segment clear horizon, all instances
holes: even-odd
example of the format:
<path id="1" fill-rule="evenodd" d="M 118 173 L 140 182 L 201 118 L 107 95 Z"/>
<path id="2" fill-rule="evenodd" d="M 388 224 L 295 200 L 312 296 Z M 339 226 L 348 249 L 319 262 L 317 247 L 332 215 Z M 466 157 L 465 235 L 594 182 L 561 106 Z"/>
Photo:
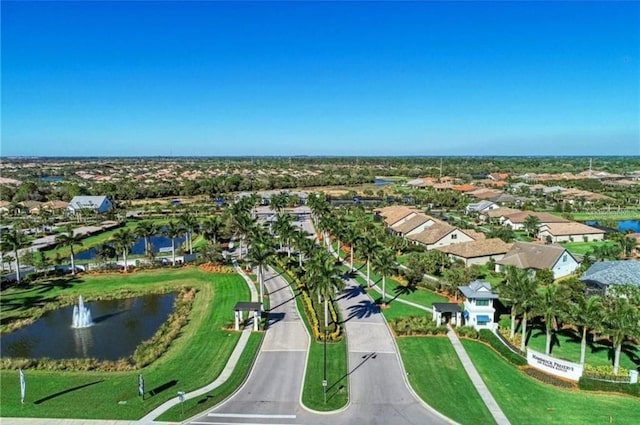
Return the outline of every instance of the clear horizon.
<path id="1" fill-rule="evenodd" d="M 2 2 L 2 157 L 270 157 L 323 156 L 377 157 L 499 156 L 640 156 L 640 2 L 213 2 Z"/>

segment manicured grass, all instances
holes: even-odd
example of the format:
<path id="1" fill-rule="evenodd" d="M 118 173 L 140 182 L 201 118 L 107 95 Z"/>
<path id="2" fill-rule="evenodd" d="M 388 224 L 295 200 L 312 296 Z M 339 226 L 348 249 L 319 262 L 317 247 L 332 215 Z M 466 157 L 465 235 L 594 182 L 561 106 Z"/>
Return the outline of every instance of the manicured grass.
<path id="1" fill-rule="evenodd" d="M 569 329 L 565 329 L 557 332 L 557 343 L 553 343 L 551 354 L 552 356 L 575 362 L 579 362 L 580 356 L 580 343 L 581 333 Z M 585 358 L 585 362 L 590 365 L 596 366 L 613 365 L 613 359 L 608 357 L 613 353 L 610 349 L 610 344 L 606 341 L 599 341 L 593 342 L 588 340 Z M 546 341 L 546 332 L 543 324 L 532 330 L 528 343 L 528 347 L 544 353 Z M 620 357 L 620 366 L 627 369 L 633 369 L 638 368 L 639 364 L 634 363 L 631 357 L 639 358 L 640 352 L 637 346 L 634 351 L 632 346 L 625 344 L 626 350 L 623 350 Z"/>
<path id="2" fill-rule="evenodd" d="M 559 244 L 573 254 L 584 255 L 590 251 L 595 247 L 610 246 L 617 245 L 617 242 L 609 240 L 602 240 L 604 241 L 581 242 L 569 242 Z"/>
<path id="3" fill-rule="evenodd" d="M 582 221 L 595 220 L 619 220 L 636 219 L 640 219 L 640 210 L 628 210 L 607 212 L 605 211 L 579 212 L 574 212 L 570 214 L 572 220 Z"/>
<path id="4" fill-rule="evenodd" d="M 124 290 L 147 289 L 163 286 L 176 287 L 190 285 L 198 288 L 188 323 L 163 356 L 141 371 L 145 378 L 146 392 L 144 402 L 137 394 L 137 371 L 119 372 L 57 372 L 26 369 L 25 374 L 27 385 L 25 405 L 20 405 L 18 394 L 18 373 L 14 370 L 0 371 L 2 416 L 65 417 L 107 419 L 136 419 L 175 395 L 177 390 L 192 391 L 212 381 L 220 374 L 239 338 L 239 333 L 223 329 L 223 325 L 231 325 L 233 306 L 238 299 L 248 299 L 249 292 L 242 278 L 234 274 L 212 274 L 190 267 L 173 270 L 142 271 L 131 274 L 118 274 L 83 276 L 61 287 L 50 288 L 45 285 L 34 285 L 28 290 L 5 291 L 7 295 L 26 301 L 35 296 L 40 300 L 81 294 L 88 300 L 102 293 Z M 3 310 L 3 318 L 21 309 L 14 306 Z M 3 293 L 2 303 L 4 308 L 6 299 Z"/>
<path id="5" fill-rule="evenodd" d="M 97 246 L 108 241 L 115 233 L 122 229 L 134 230 L 137 225 L 137 222 L 130 221 L 123 225 L 82 239 L 82 245 L 78 245 L 74 246 L 74 252 L 77 253 L 94 246 Z M 54 258 L 57 252 L 62 257 L 69 257 L 70 253 L 70 248 L 65 246 L 60 246 L 43 251 L 49 258 Z"/>
<path id="6" fill-rule="evenodd" d="M 230 377 L 220 386 L 209 392 L 198 397 L 186 400 L 182 406 L 178 405 L 168 410 L 154 420 L 158 421 L 179 421 L 193 416 L 207 409 L 212 407 L 225 399 L 238 389 L 247 378 L 260 347 L 264 333 L 258 333 L 254 332 L 250 336 L 246 346 L 241 356 Z"/>
<path id="7" fill-rule="evenodd" d="M 495 423 L 492 417 L 466 373 L 453 348 L 447 337 L 403 337 L 396 340 L 411 386 L 424 401 L 444 415 L 462 424 L 486 424 Z"/>
<path id="8" fill-rule="evenodd" d="M 542 383 L 530 377 L 508 363 L 487 346 L 477 341 L 462 340 L 463 345 L 490 391 L 512 424 L 618 424 L 638 424 L 640 408 L 640 400 L 629 396 L 605 394 L 598 394 L 575 390 L 565 390 Z"/>

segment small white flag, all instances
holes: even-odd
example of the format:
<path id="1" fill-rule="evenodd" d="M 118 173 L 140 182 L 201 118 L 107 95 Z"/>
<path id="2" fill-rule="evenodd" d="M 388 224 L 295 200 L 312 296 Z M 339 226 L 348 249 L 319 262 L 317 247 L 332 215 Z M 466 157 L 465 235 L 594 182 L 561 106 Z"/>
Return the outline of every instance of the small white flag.
<path id="1" fill-rule="evenodd" d="M 25 392 L 26 387 L 25 383 L 25 379 L 24 374 L 21 368 L 19 369 L 20 387 L 21 403 L 24 404 Z"/>

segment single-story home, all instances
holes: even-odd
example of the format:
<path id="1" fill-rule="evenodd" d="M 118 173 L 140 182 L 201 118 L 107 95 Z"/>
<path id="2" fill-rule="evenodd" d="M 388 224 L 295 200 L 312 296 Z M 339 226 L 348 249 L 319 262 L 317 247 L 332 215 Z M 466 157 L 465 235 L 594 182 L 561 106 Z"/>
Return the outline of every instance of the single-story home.
<path id="1" fill-rule="evenodd" d="M 407 239 L 414 243 L 424 245 L 429 250 L 437 247 L 472 241 L 478 239 L 483 238 L 483 235 L 471 230 L 462 230 L 443 222 L 438 222 L 426 228 L 420 232 L 407 235 Z"/>
<path id="2" fill-rule="evenodd" d="M 482 200 L 475 203 L 469 203 L 465 208 L 465 214 L 478 213 L 482 213 L 486 211 L 499 208 L 497 204 L 491 201 L 487 200 Z"/>
<path id="3" fill-rule="evenodd" d="M 606 292 L 611 285 L 626 284 L 631 284 L 640 286 L 640 261 L 636 260 L 617 260 L 613 261 L 603 261 L 594 263 L 580 276 L 580 280 L 584 282 L 588 289 Z"/>
<path id="4" fill-rule="evenodd" d="M 79 213 L 85 210 L 88 210 L 97 213 L 104 213 L 110 210 L 113 206 L 111 200 L 106 196 L 75 196 L 69 203 L 68 208 L 71 213 Z"/>
<path id="5" fill-rule="evenodd" d="M 460 243 L 439 247 L 437 249 L 447 254 L 452 260 L 460 260 L 464 262 L 465 266 L 469 266 L 473 264 L 484 265 L 491 259 L 498 261 L 504 257 L 511 247 L 513 243 L 507 243 L 498 238 L 493 238 L 489 239 L 483 239 Z"/>
<path id="6" fill-rule="evenodd" d="M 552 243 L 565 242 L 585 242 L 603 240 L 606 232 L 603 230 L 580 223 L 574 222 L 569 222 L 567 223 L 546 223 L 540 226 L 538 230 L 538 238 L 544 240 L 548 238 Z"/>
<path id="7" fill-rule="evenodd" d="M 526 242 L 515 242 L 509 251 L 505 254 L 503 258 L 496 263 L 496 271 L 500 271 L 504 266 L 511 265 L 521 269 L 537 271 L 537 270 L 550 269 L 553 273 L 555 279 L 572 274 L 578 268 L 579 263 L 575 257 L 562 246 L 552 244 L 548 245 Z"/>
<path id="8" fill-rule="evenodd" d="M 515 230 L 520 230 L 524 229 L 524 224 L 529 216 L 534 216 L 538 218 L 541 225 L 543 224 L 556 223 L 567 223 L 571 221 L 565 218 L 544 212 L 526 211 L 519 211 L 519 212 L 501 216 L 500 221 L 503 225 L 507 226 Z"/>

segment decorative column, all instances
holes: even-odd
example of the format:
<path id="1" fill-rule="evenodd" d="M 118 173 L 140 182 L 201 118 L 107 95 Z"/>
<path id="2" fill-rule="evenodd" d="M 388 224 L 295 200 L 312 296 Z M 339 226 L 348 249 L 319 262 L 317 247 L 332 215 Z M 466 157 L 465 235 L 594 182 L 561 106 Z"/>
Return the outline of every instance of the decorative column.
<path id="1" fill-rule="evenodd" d="M 254 331 L 258 331 L 258 310 L 254 310 L 254 327 L 253 325 Z"/>
<path id="2" fill-rule="evenodd" d="M 235 311 L 235 330 L 238 331 L 239 329 L 239 313 L 236 309 Z"/>

